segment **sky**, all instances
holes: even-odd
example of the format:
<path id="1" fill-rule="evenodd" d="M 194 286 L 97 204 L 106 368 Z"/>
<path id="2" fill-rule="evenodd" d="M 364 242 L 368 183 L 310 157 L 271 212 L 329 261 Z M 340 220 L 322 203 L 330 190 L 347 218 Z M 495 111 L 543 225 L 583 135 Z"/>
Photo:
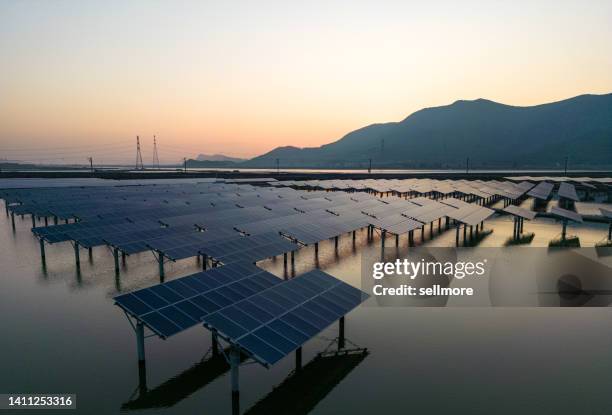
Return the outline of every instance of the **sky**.
<path id="1" fill-rule="evenodd" d="M 333 1 L 117 1 L 3 0 L 0 4 L 0 158 L 50 163 L 86 163 L 89 155 L 98 164 L 134 162 L 136 135 L 141 137 L 144 164 L 152 162 L 153 135 L 157 135 L 159 159 L 165 164 L 201 153 L 251 157 L 284 145 L 303 147 L 316 146 L 335 141 L 347 133 L 368 124 L 400 120 L 421 108 L 449 104 L 459 99 L 485 98 L 504 103 L 523 106 L 555 101 L 586 93 L 612 93 L 612 1 L 583 1 Z"/>

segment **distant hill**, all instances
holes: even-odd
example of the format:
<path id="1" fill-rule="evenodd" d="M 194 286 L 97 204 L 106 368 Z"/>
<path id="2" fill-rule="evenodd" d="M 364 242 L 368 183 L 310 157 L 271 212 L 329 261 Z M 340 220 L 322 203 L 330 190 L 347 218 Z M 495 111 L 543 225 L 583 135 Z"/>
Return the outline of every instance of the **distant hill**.
<path id="1" fill-rule="evenodd" d="M 233 162 L 241 162 L 245 160 L 245 159 L 226 156 L 222 154 L 215 154 L 211 155 L 203 154 L 199 154 L 195 160 L 198 161 L 212 161 Z"/>
<path id="2" fill-rule="evenodd" d="M 450 105 L 419 110 L 401 121 L 370 125 L 352 132 L 332 143 L 314 148 L 280 147 L 241 164 L 241 167 L 275 167 L 277 157 L 282 167 L 314 167 L 339 168 L 366 167 L 371 157 L 374 168 L 463 168 L 468 156 L 471 168 L 562 168 L 564 157 L 568 155 L 570 168 L 612 168 L 612 94 L 601 95 L 584 95 L 557 102 L 527 107 L 510 106 L 483 99 L 470 101 L 460 100 Z"/>

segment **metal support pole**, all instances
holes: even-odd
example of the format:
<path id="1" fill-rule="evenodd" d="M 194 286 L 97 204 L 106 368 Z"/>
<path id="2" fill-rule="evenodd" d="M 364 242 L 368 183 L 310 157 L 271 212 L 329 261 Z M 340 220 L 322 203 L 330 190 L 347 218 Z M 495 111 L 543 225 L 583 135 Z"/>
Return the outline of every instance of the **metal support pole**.
<path id="1" fill-rule="evenodd" d="M 91 261 L 93 253 L 92 251 L 92 247 L 88 247 L 88 256 Z"/>
<path id="2" fill-rule="evenodd" d="M 381 244 L 383 250 L 385 246 L 386 232 L 385 230 L 382 230 L 381 237 Z"/>
<path id="3" fill-rule="evenodd" d="M 463 238 L 464 246 L 466 245 L 467 235 L 467 226 L 465 223 L 463 226 Z"/>
<path id="4" fill-rule="evenodd" d="M 344 316 L 340 318 L 339 323 L 339 329 L 338 348 L 342 350 L 345 346 L 345 318 Z"/>
<path id="5" fill-rule="evenodd" d="M 33 228 L 36 227 L 36 219 L 34 214 L 31 215 L 32 221 L 32 226 Z"/>
<path id="6" fill-rule="evenodd" d="M 608 233 L 608 240 L 612 240 L 612 222 L 610 222 Z"/>
<path id="7" fill-rule="evenodd" d="M 56 216 L 53 217 L 54 225 L 58 225 L 59 221 L 58 217 Z"/>
<path id="8" fill-rule="evenodd" d="M 318 242 L 314 244 L 315 257 L 316 256 L 318 256 L 318 251 L 319 249 Z"/>
<path id="9" fill-rule="evenodd" d="M 470 242 L 473 238 L 473 225 L 470 225 Z"/>
<path id="10" fill-rule="evenodd" d="M 430 224 L 430 239 L 433 238 L 433 230 L 434 222 L 433 220 Z"/>
<path id="11" fill-rule="evenodd" d="M 115 271 L 116 274 L 119 274 L 120 270 L 119 265 L 119 250 L 116 248 L 114 248 L 113 251 L 113 255 Z"/>
<path id="12" fill-rule="evenodd" d="M 218 356 L 219 354 L 219 346 L 217 333 L 213 332 L 211 332 L 212 336 L 212 352 L 213 356 Z"/>
<path id="13" fill-rule="evenodd" d="M 354 229 L 352 233 L 352 239 L 354 245 L 356 238 L 356 232 Z"/>
<path id="14" fill-rule="evenodd" d="M 44 240 L 41 237 L 39 240 L 41 257 L 43 264 L 44 264 L 46 259 L 45 250 Z"/>
<path id="15" fill-rule="evenodd" d="M 291 251 L 290 255 L 291 259 L 291 267 L 293 268 L 295 264 L 295 251 Z"/>
<path id="16" fill-rule="evenodd" d="M 164 278 L 165 277 L 164 262 L 164 254 L 160 252 L 158 252 L 158 256 L 159 274 L 160 278 Z"/>
<path id="17" fill-rule="evenodd" d="M 141 396 L 145 394 L 148 390 L 147 385 L 146 366 L 146 362 L 143 361 L 138 363 L 139 369 L 139 392 Z"/>
<path id="18" fill-rule="evenodd" d="M 15 229 L 15 217 L 14 212 L 11 212 L 11 217 L 12 227 L 14 231 Z"/>
<path id="19" fill-rule="evenodd" d="M 232 346 L 230 353 L 231 380 L 231 386 L 232 408 L 232 415 L 239 415 L 240 411 L 239 382 L 239 376 L 240 354 L 240 349 L 236 346 Z"/>
<path id="20" fill-rule="evenodd" d="M 338 244 L 339 238 L 340 237 L 336 236 L 334 238 L 334 247 L 336 251 L 338 248 Z"/>
<path id="21" fill-rule="evenodd" d="M 456 225 L 456 244 L 457 248 L 459 246 L 460 230 L 460 225 L 458 222 Z"/>
<path id="22" fill-rule="evenodd" d="M 523 232 L 524 218 L 521 218 L 520 221 L 520 233 L 522 234 Z"/>
<path id="23" fill-rule="evenodd" d="M 449 219 L 448 215 L 445 219 L 445 227 L 448 231 L 449 227 Z"/>
<path id="24" fill-rule="evenodd" d="M 301 371 L 302 367 L 302 347 L 300 347 L 296 349 L 295 354 L 295 368 L 296 372 L 297 372 Z"/>
<path id="25" fill-rule="evenodd" d="M 284 253 L 283 256 L 284 268 L 286 271 L 287 267 L 287 253 Z"/>
<path id="26" fill-rule="evenodd" d="M 424 231 L 425 233 L 425 225 L 422 225 L 421 230 L 421 239 L 423 243 L 425 240 Z"/>
<path id="27" fill-rule="evenodd" d="M 204 271 L 208 268 L 207 267 L 208 258 L 206 254 L 202 254 L 202 268 Z"/>
<path id="28" fill-rule="evenodd" d="M 74 245 L 74 250 L 76 266 L 79 267 L 80 265 L 80 259 L 79 246 L 78 242 L 75 242 Z"/>
<path id="29" fill-rule="evenodd" d="M 142 322 L 138 321 L 136 325 L 137 348 L 138 357 L 138 361 L 140 362 L 144 362 L 145 360 L 145 355 L 144 332 L 144 326 Z"/>
<path id="30" fill-rule="evenodd" d="M 567 221 L 565 220 L 563 221 L 562 234 L 562 240 L 564 241 L 566 239 L 566 235 Z"/>
<path id="31" fill-rule="evenodd" d="M 48 218 L 46 215 L 44 218 L 45 227 L 49 226 L 48 225 Z"/>
<path id="32" fill-rule="evenodd" d="M 395 244 L 397 248 L 399 245 L 399 235 L 396 234 L 395 237 Z"/>

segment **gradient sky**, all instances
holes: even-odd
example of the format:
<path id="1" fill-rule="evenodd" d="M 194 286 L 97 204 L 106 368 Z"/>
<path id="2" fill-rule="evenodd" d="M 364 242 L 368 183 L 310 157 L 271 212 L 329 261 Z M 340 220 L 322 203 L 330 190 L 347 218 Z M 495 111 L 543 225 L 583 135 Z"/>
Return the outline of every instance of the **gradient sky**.
<path id="1" fill-rule="evenodd" d="M 213 1 L 5 1 L 0 2 L 0 158 L 53 162 L 83 162 L 90 153 L 98 163 L 133 161 L 136 134 L 142 137 L 145 164 L 151 160 L 153 134 L 158 135 L 161 162 L 171 162 L 203 152 L 248 157 L 263 153 L 279 145 L 314 146 L 334 141 L 353 129 L 377 122 L 396 121 L 423 107 L 449 104 L 458 99 L 486 98 L 513 105 L 530 105 L 558 100 L 586 93 L 612 93 L 612 1 L 305 1 Z"/>

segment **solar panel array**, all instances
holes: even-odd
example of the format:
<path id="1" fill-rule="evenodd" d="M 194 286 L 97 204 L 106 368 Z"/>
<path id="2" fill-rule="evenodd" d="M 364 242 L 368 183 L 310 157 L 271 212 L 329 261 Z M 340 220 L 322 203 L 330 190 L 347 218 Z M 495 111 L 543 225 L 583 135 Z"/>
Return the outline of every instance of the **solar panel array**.
<path id="1" fill-rule="evenodd" d="M 359 191 L 366 190 L 381 193 L 393 193 L 402 195 L 409 194 L 432 195 L 469 195 L 481 198 L 502 197 L 513 199 L 518 199 L 534 185 L 526 181 L 516 184 L 510 181 L 457 180 L 413 179 L 365 179 L 363 180 L 338 180 L 276 181 L 268 184 L 278 187 L 288 187 L 331 190 L 355 190 Z"/>
<path id="2" fill-rule="evenodd" d="M 40 189 L 14 189 L 3 193 L 11 202 L 9 209 L 17 213 L 47 216 L 78 220 L 79 222 L 33 228 L 34 234 L 48 243 L 71 241 L 85 248 L 106 245 L 128 255 L 152 250 L 161 257 L 175 261 L 204 254 L 218 263 L 228 264 L 245 258 L 255 262 L 295 250 L 299 244 L 309 245 L 369 226 L 397 235 L 409 232 L 446 217 L 466 220 L 469 213 L 473 220 L 488 216 L 491 211 L 484 207 L 448 196 L 432 201 L 433 193 L 405 200 L 401 198 L 379 198 L 368 192 L 331 192 L 320 190 L 308 192 L 283 186 L 283 182 L 269 182 L 275 186 L 259 187 L 247 183 L 187 182 L 182 183 L 123 186 Z M 433 181 L 411 181 L 411 186 L 424 192 L 433 188 L 450 187 L 488 188 L 492 183 Z M 342 187 L 350 190 L 359 183 L 364 190 L 373 181 L 346 181 Z M 376 187 L 395 187 L 400 181 L 382 180 Z M 509 191 L 522 186 L 499 182 L 494 185 Z"/>

